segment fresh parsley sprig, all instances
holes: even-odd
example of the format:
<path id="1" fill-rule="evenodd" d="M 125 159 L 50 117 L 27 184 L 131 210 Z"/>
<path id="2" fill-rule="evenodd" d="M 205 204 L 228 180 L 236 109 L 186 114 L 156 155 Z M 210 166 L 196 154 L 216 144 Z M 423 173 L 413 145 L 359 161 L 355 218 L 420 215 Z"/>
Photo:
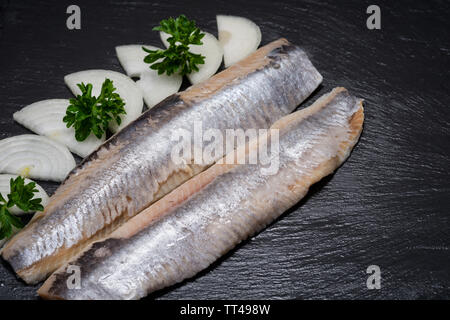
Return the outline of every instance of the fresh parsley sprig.
<path id="1" fill-rule="evenodd" d="M 205 57 L 199 54 L 196 54 L 189 51 L 189 45 L 203 45 L 201 40 L 205 34 L 201 32 L 199 28 L 197 28 L 194 20 L 188 20 L 185 15 L 181 15 L 175 19 L 173 17 L 161 21 L 159 26 L 153 28 L 154 31 L 161 31 L 171 35 L 168 39 L 169 47 L 165 50 L 150 50 L 144 47 L 141 48 L 149 54 L 144 58 L 144 62 L 150 64 L 150 68 L 158 71 L 158 74 L 166 73 L 170 75 L 177 72 L 181 75 L 185 75 L 198 70 L 198 65 L 205 63 Z"/>
<path id="2" fill-rule="evenodd" d="M 120 114 L 126 114 L 124 107 L 125 104 L 119 94 L 115 92 L 116 88 L 113 86 L 113 82 L 109 79 L 105 79 L 102 85 L 101 91 L 98 97 L 92 96 L 93 85 L 89 83 L 86 85 L 83 83 L 77 85 L 80 89 L 82 94 L 74 98 L 70 99 L 70 103 L 66 111 L 66 114 L 62 121 L 66 123 L 67 128 L 73 126 L 75 130 L 75 137 L 77 141 L 84 141 L 92 132 L 96 137 L 100 139 L 106 131 L 110 122 L 114 119 L 119 126 L 121 122 Z"/>
<path id="3" fill-rule="evenodd" d="M 19 229 L 23 227 L 23 223 L 20 219 L 9 212 L 9 209 L 15 205 L 25 212 L 42 211 L 43 207 L 41 204 L 42 198 L 37 198 L 33 199 L 34 193 L 38 192 L 35 182 L 31 182 L 25 185 L 25 179 L 19 176 L 16 179 L 10 178 L 10 193 L 7 195 L 8 201 L 0 194 L 0 240 L 11 236 L 13 230 L 13 226 Z"/>

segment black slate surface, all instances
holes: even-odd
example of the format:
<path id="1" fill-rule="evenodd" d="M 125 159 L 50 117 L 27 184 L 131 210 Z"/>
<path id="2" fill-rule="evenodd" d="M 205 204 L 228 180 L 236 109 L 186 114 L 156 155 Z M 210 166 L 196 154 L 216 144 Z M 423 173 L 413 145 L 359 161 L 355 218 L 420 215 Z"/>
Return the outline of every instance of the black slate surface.
<path id="1" fill-rule="evenodd" d="M 222 13 L 248 17 L 262 27 L 262 45 L 283 36 L 304 48 L 324 77 L 323 85 L 305 105 L 336 86 L 344 86 L 365 100 L 366 123 L 361 139 L 348 161 L 334 174 L 314 186 L 306 198 L 261 233 L 243 244 L 195 278 L 175 287 L 154 294 L 150 298 L 173 299 L 283 299 L 290 298 L 313 299 L 424 299 L 450 298 L 450 182 L 449 163 L 450 157 L 449 54 L 450 6 L 448 1 L 375 1 L 381 7 L 381 30 L 368 30 L 366 9 L 373 1 L 213 1 L 203 2 L 181 1 L 0 1 L 0 138 L 30 132 L 13 121 L 12 114 L 24 106 L 42 99 L 71 97 L 63 82 L 64 74 L 91 68 L 100 68 L 122 71 L 114 53 L 114 45 L 140 43 L 160 45 L 157 33 L 150 30 L 163 18 L 184 13 L 195 20 L 202 29 L 216 34 L 215 14 Z M 16 278 L 3 260 L 0 265 L 0 299 L 36 299 L 36 286 L 28 286 Z M 70 31 L 66 28 L 66 7 L 72 3 L 79 4 L 82 12 L 82 29 Z M 380 266 L 382 274 L 381 290 L 368 290 L 366 268 L 373 264 Z M 58 184 L 42 182 L 45 189 L 51 194 Z"/>

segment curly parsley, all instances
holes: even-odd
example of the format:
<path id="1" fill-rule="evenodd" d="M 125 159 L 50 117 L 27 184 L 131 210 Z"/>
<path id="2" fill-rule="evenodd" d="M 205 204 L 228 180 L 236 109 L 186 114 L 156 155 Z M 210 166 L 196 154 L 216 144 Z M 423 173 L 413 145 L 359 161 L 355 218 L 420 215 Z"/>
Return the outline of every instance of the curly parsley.
<path id="1" fill-rule="evenodd" d="M 75 130 L 75 137 L 77 141 L 84 141 L 92 132 L 96 137 L 100 139 L 106 131 L 110 122 L 114 119 L 119 126 L 121 122 L 120 114 L 126 114 L 124 107 L 125 104 L 119 94 L 114 92 L 116 89 L 110 79 L 106 79 L 102 85 L 101 92 L 98 97 L 92 96 L 92 84 L 86 84 L 82 83 L 77 85 L 80 89 L 82 94 L 74 98 L 70 99 L 70 104 L 66 110 L 66 114 L 62 121 L 66 123 L 67 128 L 73 126 Z"/>
<path id="2" fill-rule="evenodd" d="M 38 192 L 35 182 L 31 182 L 25 185 L 25 179 L 19 176 L 15 179 L 10 178 L 10 193 L 7 195 L 8 201 L 0 194 L 0 240 L 11 237 L 13 230 L 13 226 L 19 229 L 23 227 L 23 223 L 20 219 L 9 212 L 9 209 L 15 205 L 19 208 L 26 212 L 42 211 L 43 207 L 41 204 L 42 198 L 37 198 L 33 199 L 34 193 Z"/>
<path id="3" fill-rule="evenodd" d="M 188 20 L 185 15 L 180 15 L 177 19 L 171 18 L 161 21 L 159 26 L 153 28 L 154 31 L 161 31 L 171 35 L 167 40 L 170 46 L 165 50 L 150 50 L 143 47 L 141 48 L 149 54 L 144 58 L 144 62 L 150 64 L 150 68 L 158 71 L 158 74 L 166 73 L 170 75 L 174 73 L 185 75 L 198 70 L 198 64 L 205 64 L 205 57 L 199 54 L 196 54 L 189 51 L 189 45 L 203 45 L 201 40 L 205 34 L 201 32 L 199 28 L 197 28 L 194 20 Z"/>

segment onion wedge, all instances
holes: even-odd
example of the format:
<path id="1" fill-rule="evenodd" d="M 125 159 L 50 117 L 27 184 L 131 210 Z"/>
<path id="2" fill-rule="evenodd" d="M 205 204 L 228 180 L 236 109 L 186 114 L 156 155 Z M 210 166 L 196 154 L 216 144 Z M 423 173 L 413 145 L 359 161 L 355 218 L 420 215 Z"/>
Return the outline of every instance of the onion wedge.
<path id="1" fill-rule="evenodd" d="M 258 47 L 261 41 L 261 32 L 259 27 L 255 23 L 248 19 L 242 17 L 223 15 L 217 15 L 216 17 L 219 41 L 224 51 L 224 61 L 225 67 L 228 67 L 243 59 L 255 51 Z"/>
<path id="2" fill-rule="evenodd" d="M 143 45 L 126 45 L 116 47 L 116 53 L 121 64 L 129 77 L 140 77 L 140 80 L 136 81 L 138 87 L 140 88 L 145 102 L 148 108 L 151 108 L 169 96 L 175 93 L 180 89 L 182 82 L 182 76 L 175 74 L 168 76 L 165 74 L 158 75 L 157 70 L 150 69 L 150 65 L 144 62 L 143 60 L 147 53 L 142 49 Z M 155 50 L 159 50 L 161 49 L 153 46 L 144 45 L 148 49 Z"/>
<path id="3" fill-rule="evenodd" d="M 0 140 L 0 150 L 3 150 L 0 154 L 0 173 L 16 174 L 34 179 L 55 181 L 60 182 L 64 180 L 67 175 L 76 165 L 74 158 L 67 148 L 63 145 L 46 137 L 29 134 L 25 134 Z"/>
<path id="4" fill-rule="evenodd" d="M 182 82 L 182 76 L 173 74 L 169 76 L 165 74 L 158 75 L 157 70 L 149 70 L 141 74 L 141 78 L 137 82 L 138 87 L 142 90 L 143 97 L 146 104 L 148 108 L 151 108 L 169 96 L 175 93 L 180 89 Z"/>
<path id="5" fill-rule="evenodd" d="M 203 45 L 190 45 L 189 48 L 190 52 L 201 55 L 205 56 L 205 63 L 198 65 L 199 71 L 195 71 L 187 75 L 188 78 L 192 84 L 199 83 L 208 79 L 217 72 L 222 62 L 223 54 L 223 50 L 219 42 L 216 37 L 211 34 L 207 32 L 201 31 L 206 34 L 202 39 Z M 160 32 L 160 37 L 165 46 L 168 48 L 169 44 L 166 39 L 170 37 L 168 33 Z"/>
<path id="6" fill-rule="evenodd" d="M 82 82 L 86 84 L 90 82 L 93 86 L 92 94 L 97 97 L 101 90 L 102 85 L 106 78 L 110 79 L 117 90 L 116 91 L 124 101 L 126 114 L 121 116 L 122 121 L 119 127 L 115 121 L 111 121 L 109 127 L 112 132 L 116 132 L 118 131 L 134 120 L 142 113 L 143 105 L 143 99 L 141 91 L 132 79 L 121 73 L 113 71 L 96 69 L 77 72 L 65 76 L 64 81 L 74 95 L 79 95 L 81 92 L 77 85 Z"/>
<path id="7" fill-rule="evenodd" d="M 50 99 L 34 103 L 27 106 L 13 114 L 14 120 L 35 133 L 42 135 L 59 142 L 68 147 L 70 151 L 82 157 L 85 157 L 95 150 L 105 141 L 105 136 L 99 139 L 92 134 L 84 141 L 80 142 L 75 139 L 75 131 L 73 127 L 67 128 L 65 123 L 63 122 L 63 118 L 66 114 L 66 110 L 69 104 L 69 100 L 65 99 Z"/>
<path id="8" fill-rule="evenodd" d="M 159 50 L 160 48 L 148 45 L 134 44 L 136 45 L 126 45 L 118 46 L 115 48 L 118 59 L 121 65 L 129 77 L 141 77 L 141 74 L 150 70 L 150 65 L 144 62 L 144 59 L 147 54 L 142 48 L 143 47 L 150 50 Z"/>
<path id="9" fill-rule="evenodd" d="M 17 178 L 17 175 L 5 174 L 0 174 L 0 192 L 4 199 L 8 200 L 7 196 L 10 192 L 10 179 L 14 179 Z M 41 186 L 36 183 L 36 188 L 39 192 L 35 193 L 33 198 L 42 198 L 41 204 L 45 207 L 47 205 L 49 198 L 46 192 Z M 24 211 L 16 206 L 14 206 L 8 209 L 12 214 L 17 215 L 23 215 Z M 29 179 L 25 179 L 25 185 L 33 181 Z"/>

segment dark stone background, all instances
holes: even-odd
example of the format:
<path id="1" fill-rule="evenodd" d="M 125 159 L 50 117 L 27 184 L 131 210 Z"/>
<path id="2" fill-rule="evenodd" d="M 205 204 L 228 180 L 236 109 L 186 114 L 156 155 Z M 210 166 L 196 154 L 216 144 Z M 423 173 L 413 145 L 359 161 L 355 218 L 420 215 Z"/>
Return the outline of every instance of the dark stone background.
<path id="1" fill-rule="evenodd" d="M 365 99 L 366 120 L 363 134 L 350 159 L 334 174 L 314 186 L 307 197 L 259 235 L 241 245 L 194 279 L 151 296 L 166 299 L 266 299 L 298 298 L 303 299 L 389 299 L 450 298 L 450 179 L 449 166 L 450 154 L 449 55 L 450 5 L 448 1 L 374 1 L 381 7 L 382 30 L 366 29 L 366 9 L 373 1 L 254 1 L 133 1 L 0 1 L 0 139 L 29 132 L 12 120 L 12 113 L 35 101 L 51 98 L 67 98 L 71 96 L 63 81 L 64 74 L 91 68 L 100 68 L 122 71 L 114 52 L 114 45 L 141 43 L 160 45 L 157 33 L 150 30 L 160 19 L 183 13 L 196 20 L 202 29 L 216 34 L 215 14 L 224 13 L 248 17 L 261 27 L 264 44 L 283 36 L 304 48 L 324 77 L 323 85 L 305 105 L 336 86 L 345 86 L 353 93 Z M 36 299 L 35 287 L 26 285 L 15 277 L 3 260 L 0 266 L 0 298 Z M 78 4 L 82 11 L 82 29 L 77 31 L 66 30 L 66 7 L 73 3 Z M 366 268 L 372 264 L 380 265 L 382 274 L 382 290 L 366 289 Z M 58 186 L 54 183 L 41 183 L 50 194 Z"/>

